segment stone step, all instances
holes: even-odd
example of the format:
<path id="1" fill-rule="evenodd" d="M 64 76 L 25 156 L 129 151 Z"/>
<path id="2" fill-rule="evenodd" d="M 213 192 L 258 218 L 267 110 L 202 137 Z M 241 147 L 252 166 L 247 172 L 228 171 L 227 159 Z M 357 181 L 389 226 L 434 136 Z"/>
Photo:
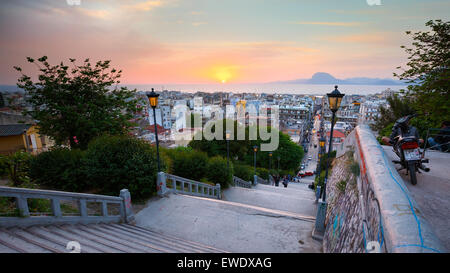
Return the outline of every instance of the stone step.
<path id="1" fill-rule="evenodd" d="M 255 206 L 264 208 L 277 210 L 315 217 L 316 213 L 316 209 L 314 192 L 306 187 L 308 185 L 299 185 L 303 187 L 289 187 L 293 185 L 288 185 L 288 188 L 263 185 L 258 184 L 258 185 L 250 189 L 235 187 L 231 187 L 223 192 L 223 200 Z"/>
<path id="2" fill-rule="evenodd" d="M 168 234 L 189 241 L 194 241 L 200 244 L 215 247 L 210 251 L 215 252 L 220 249 L 232 252 L 290 252 L 294 253 L 305 252 L 319 252 L 321 246 L 310 237 L 314 223 L 314 217 L 296 213 L 235 202 L 177 194 L 171 194 L 161 198 L 156 198 L 147 203 L 147 206 L 135 215 L 137 228 L 142 227 L 146 230 L 152 230 L 163 235 Z"/>
<path id="3" fill-rule="evenodd" d="M 206 252 L 219 253 L 228 253 L 228 252 L 221 249 L 220 249 L 207 245 L 192 241 L 190 241 L 177 237 L 167 234 L 159 233 L 149 228 L 144 229 L 144 228 L 138 226 L 124 225 L 122 226 L 130 226 L 135 228 L 136 229 L 140 229 L 144 231 L 153 233 L 160 236 L 164 236 L 167 240 L 171 240 L 171 241 L 189 245 L 198 249 L 202 250 Z"/>
<path id="4" fill-rule="evenodd" d="M 224 251 L 198 243 L 193 242 L 132 225 L 126 224 L 89 224 L 89 225 L 77 224 L 73 225 L 66 224 L 62 225 L 47 225 L 43 226 L 39 225 L 26 228 L 17 227 L 5 228 L 0 228 L 0 253 L 66 253 L 71 251 L 66 248 L 68 242 L 75 241 L 79 243 L 81 248 L 81 253 L 189 253 L 224 252 Z"/>

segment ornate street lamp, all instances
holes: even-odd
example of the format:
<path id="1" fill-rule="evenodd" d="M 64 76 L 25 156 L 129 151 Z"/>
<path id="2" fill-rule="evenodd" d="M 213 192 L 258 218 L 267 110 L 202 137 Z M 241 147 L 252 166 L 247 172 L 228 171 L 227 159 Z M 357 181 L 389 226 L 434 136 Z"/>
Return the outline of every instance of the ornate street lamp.
<path id="1" fill-rule="evenodd" d="M 229 142 L 231 135 L 231 133 L 228 129 L 226 132 L 227 151 L 227 167 L 229 171 L 229 156 L 230 158 L 229 151 Z"/>
<path id="2" fill-rule="evenodd" d="M 153 110 L 154 124 L 155 130 L 155 134 L 157 153 L 157 160 L 158 174 L 161 170 L 160 167 L 159 148 L 159 144 L 157 127 L 156 116 L 155 110 L 158 104 L 158 100 L 159 94 L 158 94 L 154 92 L 154 88 L 151 89 L 153 90 L 149 93 L 147 93 L 147 96 L 149 100 L 150 106 L 151 106 Z"/>
<path id="3" fill-rule="evenodd" d="M 322 201 L 325 202 L 326 200 L 326 186 L 328 177 L 329 159 L 331 155 L 333 137 L 333 133 L 335 117 L 336 113 L 338 110 L 341 104 L 342 99 L 344 96 L 344 94 L 341 94 L 338 89 L 338 88 L 337 84 L 334 91 L 330 93 L 327 94 L 329 105 L 329 107 L 332 112 L 331 128 L 329 141 L 329 145 L 327 162 L 327 166 L 325 176 L 324 185 L 322 189 Z"/>
<path id="4" fill-rule="evenodd" d="M 319 238 L 323 237 L 325 230 L 325 221 L 327 208 L 326 195 L 326 188 L 328 176 L 328 164 L 329 160 L 327 160 L 326 172 L 325 174 L 324 185 L 321 187 L 320 192 L 317 198 L 322 197 L 322 199 L 318 205 L 315 226 L 313 233 L 313 237 Z M 340 106 L 344 94 L 342 94 L 337 90 L 338 86 L 335 86 L 335 90 L 327 95 L 330 109 L 332 113 L 331 127 L 329 144 L 328 157 L 329 159 L 331 154 L 332 146 L 332 140 L 334 124 L 335 115 Z M 325 147 L 325 141 L 322 133 L 320 141 L 321 150 Z"/>

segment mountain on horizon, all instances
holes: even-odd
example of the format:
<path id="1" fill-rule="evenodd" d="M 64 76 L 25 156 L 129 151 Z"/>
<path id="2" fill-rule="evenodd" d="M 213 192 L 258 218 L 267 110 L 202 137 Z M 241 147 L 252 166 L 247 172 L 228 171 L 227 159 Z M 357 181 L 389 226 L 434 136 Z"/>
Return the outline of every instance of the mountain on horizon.
<path id="1" fill-rule="evenodd" d="M 386 78 L 385 79 L 377 78 L 359 77 L 344 79 L 338 79 L 328 73 L 322 72 L 317 72 L 309 79 L 299 79 L 288 81 L 278 81 L 274 83 L 304 84 L 333 84 L 356 85 L 406 85 L 404 82 L 397 80 Z"/>

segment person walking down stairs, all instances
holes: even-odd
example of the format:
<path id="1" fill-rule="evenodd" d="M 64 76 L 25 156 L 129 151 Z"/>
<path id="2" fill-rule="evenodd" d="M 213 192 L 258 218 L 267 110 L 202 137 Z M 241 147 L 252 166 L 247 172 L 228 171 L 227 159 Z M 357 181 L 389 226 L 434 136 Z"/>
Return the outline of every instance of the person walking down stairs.
<path id="1" fill-rule="evenodd" d="M 287 176 L 285 175 L 282 182 L 285 188 L 286 188 L 289 182 L 289 180 Z"/>

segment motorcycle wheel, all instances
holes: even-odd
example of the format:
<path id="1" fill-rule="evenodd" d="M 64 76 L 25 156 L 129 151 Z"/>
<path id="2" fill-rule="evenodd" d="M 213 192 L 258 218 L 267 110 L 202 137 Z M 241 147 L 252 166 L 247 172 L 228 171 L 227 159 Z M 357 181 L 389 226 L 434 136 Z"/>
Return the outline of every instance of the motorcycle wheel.
<path id="1" fill-rule="evenodd" d="M 410 180 L 412 185 L 416 185 L 417 184 L 416 169 L 416 165 L 413 163 L 408 165 L 409 169 Z"/>

